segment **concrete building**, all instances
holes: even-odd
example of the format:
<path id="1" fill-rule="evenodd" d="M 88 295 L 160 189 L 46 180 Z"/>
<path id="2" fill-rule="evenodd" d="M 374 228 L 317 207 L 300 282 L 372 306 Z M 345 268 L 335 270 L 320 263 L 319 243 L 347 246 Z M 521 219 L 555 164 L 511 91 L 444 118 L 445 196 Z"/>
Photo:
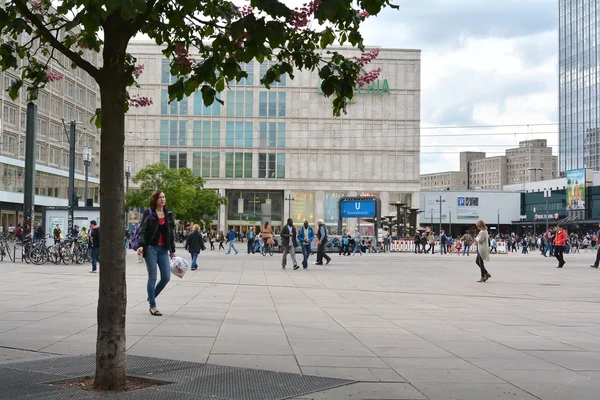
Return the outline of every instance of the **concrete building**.
<path id="1" fill-rule="evenodd" d="M 519 147 L 506 150 L 507 166 L 508 175 L 507 184 L 532 182 L 556 178 L 556 157 L 552 155 L 552 148 L 547 146 L 547 139 L 536 139 L 519 142 Z"/>
<path id="2" fill-rule="evenodd" d="M 600 154 L 598 150 L 597 130 L 600 117 L 600 72 L 596 40 L 599 31 L 600 11 L 597 0 L 559 0 L 559 170 L 562 177 L 567 170 L 583 168 L 592 168 L 600 171 Z"/>
<path id="3" fill-rule="evenodd" d="M 464 190 L 468 189 L 468 182 L 467 184 L 468 177 L 467 172 L 459 171 L 446 171 L 444 172 L 421 175 L 421 190 Z"/>
<path id="4" fill-rule="evenodd" d="M 267 90 L 259 82 L 268 67 L 268 62 L 254 62 L 244 66 L 250 77 L 238 83 L 233 82 L 221 96 L 225 103 L 204 107 L 199 93 L 168 105 L 167 88 L 172 81 L 168 62 L 161 53 L 161 48 L 150 42 L 132 42 L 128 50 L 145 68 L 139 93 L 160 100 L 150 107 L 129 110 L 126 121 L 126 157 L 132 161 L 132 175 L 148 164 L 162 161 L 171 168 L 191 168 L 195 174 L 206 179 L 206 187 L 215 189 L 230 201 L 213 223 L 220 231 L 232 227 L 244 231 L 250 226 L 257 226 L 262 219 L 270 219 L 277 230 L 289 215 L 298 223 L 305 219 L 313 222 L 320 218 L 331 225 L 338 221 L 338 199 L 343 196 L 370 195 L 380 196 L 382 204 L 399 201 L 417 208 L 419 199 L 420 107 L 420 50 L 381 49 L 378 59 L 368 68 L 382 67 L 381 78 L 369 87 L 356 92 L 355 101 L 348 105 L 348 114 L 338 118 L 332 116 L 330 99 L 319 93 L 320 81 L 316 73 L 297 71 L 294 81 L 283 75 L 280 83 Z M 348 55 L 359 54 L 352 49 L 336 49 Z M 357 221 L 346 221 L 351 227 Z"/>
<path id="5" fill-rule="evenodd" d="M 552 148 L 547 146 L 547 139 L 536 139 L 518 142 L 520 147 L 506 150 L 505 156 L 490 157 L 486 158 L 486 152 L 460 152 L 460 171 L 447 171 L 421 175 L 421 190 L 446 190 L 483 189 L 500 189 L 505 185 L 515 183 L 523 183 L 555 178 L 557 174 L 557 157 L 552 155 Z"/>
<path id="6" fill-rule="evenodd" d="M 91 149 L 93 159 L 89 171 L 89 197 L 98 204 L 99 192 L 99 144 L 100 136 L 93 123 L 89 122 L 100 102 L 98 89 L 94 81 L 81 69 L 63 69 L 60 65 L 71 65 L 62 54 L 55 52 L 55 60 L 50 61 L 52 71 L 64 75 L 63 79 L 49 84 L 39 92 L 37 112 L 36 136 L 35 218 L 35 222 L 42 222 L 46 207 L 67 206 L 68 187 L 69 151 L 68 140 L 64 130 L 62 119 L 68 124 L 72 119 L 77 121 L 77 132 L 75 188 L 77 194 L 82 197 L 80 205 L 84 205 L 84 175 L 83 150 L 86 146 Z M 22 88 L 19 98 L 14 101 L 10 98 L 7 91 L 19 76 L 20 72 L 9 70 L 2 73 L 2 79 L 0 83 L 0 108 L 2 112 L 0 123 L 0 225 L 4 230 L 23 220 L 23 208 L 25 141 L 27 96 L 26 89 Z M 96 66 L 100 63 L 100 55 L 86 50 L 82 56 Z M 38 51 L 38 58 L 44 63 L 48 62 L 47 58 Z M 31 40 L 25 34 L 21 39 L 23 42 Z"/>

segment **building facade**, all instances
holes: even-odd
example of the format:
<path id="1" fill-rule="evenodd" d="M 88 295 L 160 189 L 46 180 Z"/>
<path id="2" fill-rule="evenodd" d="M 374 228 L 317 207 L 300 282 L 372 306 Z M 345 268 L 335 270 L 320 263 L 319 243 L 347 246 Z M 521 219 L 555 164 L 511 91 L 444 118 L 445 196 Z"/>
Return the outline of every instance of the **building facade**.
<path id="1" fill-rule="evenodd" d="M 599 82 L 599 51 L 596 45 L 600 37 L 600 7 L 597 0 L 559 0 L 559 169 L 561 176 L 568 170 L 586 168 L 600 169 L 600 153 L 598 149 L 598 129 L 600 101 Z"/>
<path id="2" fill-rule="evenodd" d="M 471 188 L 490 189 L 501 189 L 507 182 L 507 156 L 495 156 L 471 161 L 469 164 L 469 181 L 471 185 Z"/>
<path id="3" fill-rule="evenodd" d="M 547 146 L 547 139 L 536 139 L 519 142 L 519 147 L 506 150 L 507 166 L 508 175 L 507 184 L 532 182 L 542 180 L 549 180 L 557 177 L 556 164 L 556 156 L 552 156 L 552 148 Z"/>
<path id="4" fill-rule="evenodd" d="M 230 88 L 221 95 L 224 105 L 217 103 L 205 108 L 199 93 L 168 105 L 167 87 L 173 80 L 168 62 L 161 53 L 161 48 L 149 42 L 133 42 L 127 50 L 145 67 L 141 80 L 140 94 L 161 100 L 150 107 L 130 110 L 127 116 L 126 157 L 132 161 L 132 175 L 148 164 L 162 161 L 170 168 L 188 168 L 206 180 L 206 187 L 214 189 L 230 200 L 213 223 L 220 231 L 233 227 L 242 231 L 267 219 L 277 228 L 290 216 L 298 223 L 305 219 L 312 222 L 320 218 L 330 225 L 338 222 L 338 199 L 343 196 L 378 195 L 384 204 L 399 201 L 418 208 L 420 129 L 420 50 L 381 49 L 378 58 L 369 68 L 383 68 L 380 78 L 368 87 L 356 92 L 353 102 L 348 105 L 348 114 L 337 118 L 332 115 L 331 99 L 320 94 L 320 80 L 316 73 L 296 71 L 294 81 L 285 76 L 268 91 L 259 82 L 270 64 L 254 62 L 243 66 L 249 76 L 239 82 L 230 82 Z M 337 49 L 348 55 L 359 54 L 351 49 Z"/>
<path id="5" fill-rule="evenodd" d="M 467 172 L 459 171 L 446 171 L 444 172 L 421 175 L 421 190 L 428 190 L 426 191 L 435 190 L 464 190 L 468 189 L 468 176 Z"/>
<path id="6" fill-rule="evenodd" d="M 35 214 L 35 222 L 42 222 L 45 207 L 68 206 L 69 141 L 63 123 L 63 118 L 68 132 L 70 120 L 77 120 L 76 168 L 75 181 L 76 193 L 82 197 L 81 204 L 83 204 L 84 184 L 83 148 L 90 147 L 93 158 L 89 170 L 89 196 L 97 204 L 99 199 L 99 132 L 93 123 L 89 122 L 100 102 L 98 89 L 94 81 L 81 69 L 64 69 L 60 65 L 69 65 L 65 57 L 56 51 L 54 60 L 49 61 L 52 71 L 63 75 L 63 79 L 48 84 L 39 94 L 37 102 L 36 141 Z M 2 110 L 0 121 L 0 224 L 3 230 L 22 222 L 23 216 L 25 140 L 27 109 L 27 94 L 24 86 L 17 100 L 12 101 L 7 91 L 19 76 L 20 72 L 9 70 L 2 73 L 2 79 L 0 83 L 0 110 Z M 82 56 L 96 66 L 100 63 L 100 55 L 86 50 Z M 40 61 L 49 62 L 45 56 L 38 52 Z M 31 39 L 24 34 L 19 40 L 26 42 Z"/>

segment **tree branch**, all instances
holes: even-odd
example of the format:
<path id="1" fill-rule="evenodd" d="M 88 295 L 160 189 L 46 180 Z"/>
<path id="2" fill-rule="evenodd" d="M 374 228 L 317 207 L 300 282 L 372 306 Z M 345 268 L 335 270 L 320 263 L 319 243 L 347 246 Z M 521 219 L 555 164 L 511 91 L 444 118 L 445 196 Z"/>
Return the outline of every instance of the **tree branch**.
<path id="1" fill-rule="evenodd" d="M 28 9 L 26 4 L 21 0 L 12 0 L 22 14 L 26 16 L 29 20 L 40 32 L 48 41 L 51 45 L 66 56 L 78 66 L 87 72 L 92 77 L 97 80 L 99 73 L 99 69 L 94 66 L 79 55 L 68 48 L 54 36 L 53 36 L 51 32 L 37 16 Z"/>

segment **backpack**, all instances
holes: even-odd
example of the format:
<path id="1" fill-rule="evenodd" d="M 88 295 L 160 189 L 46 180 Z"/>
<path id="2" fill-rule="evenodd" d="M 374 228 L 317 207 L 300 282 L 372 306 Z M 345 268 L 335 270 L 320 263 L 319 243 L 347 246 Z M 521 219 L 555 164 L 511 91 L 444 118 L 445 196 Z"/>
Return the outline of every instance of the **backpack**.
<path id="1" fill-rule="evenodd" d="M 141 229 L 141 227 L 146 220 L 146 218 L 144 218 L 141 222 L 137 224 L 133 233 L 132 237 L 130 241 L 130 245 L 132 249 L 137 250 L 139 247 L 139 233 Z M 149 212 L 148 217 L 152 217 L 152 210 L 148 209 Z"/>

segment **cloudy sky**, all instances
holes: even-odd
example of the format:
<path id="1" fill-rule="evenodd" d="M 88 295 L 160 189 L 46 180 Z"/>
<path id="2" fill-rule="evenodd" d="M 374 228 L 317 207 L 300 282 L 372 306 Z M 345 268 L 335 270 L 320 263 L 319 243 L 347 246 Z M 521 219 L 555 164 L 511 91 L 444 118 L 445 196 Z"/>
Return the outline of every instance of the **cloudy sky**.
<path id="1" fill-rule="evenodd" d="M 557 121 L 558 42 L 557 23 L 558 2 L 554 0 L 395 0 L 401 10 L 388 10 L 376 18 L 369 19 L 362 30 L 366 44 L 387 47 L 422 49 L 421 84 L 421 136 L 421 174 L 458 168 L 458 152 L 467 150 L 485 151 L 492 155 L 501 155 L 506 148 L 516 147 L 519 140 L 546 138 L 556 154 L 558 142 Z M 480 128 L 463 128 L 467 126 L 480 126 Z M 491 128 L 500 125 L 518 125 Z"/>

